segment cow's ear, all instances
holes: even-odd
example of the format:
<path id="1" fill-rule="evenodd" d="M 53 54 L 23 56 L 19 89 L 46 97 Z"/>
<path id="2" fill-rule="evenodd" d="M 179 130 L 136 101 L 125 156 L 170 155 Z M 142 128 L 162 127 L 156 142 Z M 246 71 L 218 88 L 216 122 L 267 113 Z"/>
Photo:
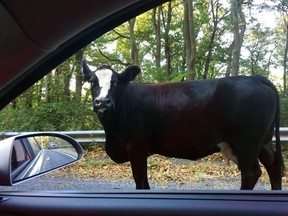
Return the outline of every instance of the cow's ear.
<path id="1" fill-rule="evenodd" d="M 135 79 L 135 78 L 141 71 L 140 67 L 136 65 L 131 65 L 129 66 L 121 73 L 121 75 L 120 73 L 118 78 L 120 82 L 129 82 Z"/>
<path id="2" fill-rule="evenodd" d="M 93 72 L 92 72 L 87 64 L 85 59 L 84 58 L 81 62 L 83 75 L 84 81 L 90 81 L 90 80 L 92 76 Z"/>

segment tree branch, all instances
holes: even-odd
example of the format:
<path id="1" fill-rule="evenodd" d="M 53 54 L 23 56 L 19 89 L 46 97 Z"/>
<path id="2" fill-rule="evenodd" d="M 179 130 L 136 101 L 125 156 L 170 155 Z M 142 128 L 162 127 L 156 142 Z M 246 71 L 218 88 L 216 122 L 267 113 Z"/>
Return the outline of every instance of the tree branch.
<path id="1" fill-rule="evenodd" d="M 114 29 L 115 30 L 111 30 L 120 37 L 123 38 L 130 40 L 130 37 L 128 36 L 126 36 L 118 32 Z"/>
<path id="2" fill-rule="evenodd" d="M 122 61 L 119 59 L 114 58 L 110 58 L 110 57 L 103 53 L 99 47 L 97 47 L 98 52 L 105 58 L 110 61 L 116 62 L 122 65 L 127 66 L 131 65 L 131 63 L 126 63 Z"/>

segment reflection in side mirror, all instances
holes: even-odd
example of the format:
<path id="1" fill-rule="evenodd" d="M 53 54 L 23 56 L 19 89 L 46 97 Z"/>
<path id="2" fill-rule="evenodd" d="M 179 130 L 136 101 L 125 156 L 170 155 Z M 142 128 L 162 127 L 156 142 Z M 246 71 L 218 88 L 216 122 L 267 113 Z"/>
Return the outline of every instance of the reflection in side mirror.
<path id="1" fill-rule="evenodd" d="M 0 181 L 0 185 L 14 185 L 30 178 L 38 176 L 48 172 L 62 167 L 75 162 L 81 159 L 83 155 L 83 151 L 80 145 L 73 139 L 65 135 L 53 133 L 33 133 L 35 134 L 17 136 L 13 138 L 9 138 L 0 142 L 0 151 L 0 157 L 4 159 L 4 163 L 0 164 L 0 176 L 5 177 Z M 2 153 L 4 154 L 10 152 L 9 157 L 2 157 Z"/>
<path id="2" fill-rule="evenodd" d="M 54 169 L 62 166 L 76 161 L 78 157 L 78 154 L 71 144 L 64 140 L 57 137 L 47 136 L 32 136 L 34 137 L 19 138 L 14 141 L 11 160 L 12 182 L 15 183 L 19 181 Z"/>

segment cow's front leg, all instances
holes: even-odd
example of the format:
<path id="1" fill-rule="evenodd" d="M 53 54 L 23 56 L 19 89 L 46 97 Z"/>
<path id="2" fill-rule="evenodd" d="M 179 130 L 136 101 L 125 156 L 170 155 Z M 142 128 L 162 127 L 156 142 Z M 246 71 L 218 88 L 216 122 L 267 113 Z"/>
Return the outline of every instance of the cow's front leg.
<path id="1" fill-rule="evenodd" d="M 142 156 L 138 157 L 140 156 L 136 154 L 131 157 L 130 156 L 130 161 L 132 169 L 133 177 L 136 184 L 136 189 L 150 189 L 149 182 L 148 184 L 147 169 L 147 157 Z"/>

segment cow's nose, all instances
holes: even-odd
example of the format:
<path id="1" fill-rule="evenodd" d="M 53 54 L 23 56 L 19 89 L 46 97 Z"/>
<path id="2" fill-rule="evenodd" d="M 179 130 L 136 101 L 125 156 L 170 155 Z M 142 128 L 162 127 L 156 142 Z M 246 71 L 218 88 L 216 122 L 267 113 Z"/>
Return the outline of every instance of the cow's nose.
<path id="1" fill-rule="evenodd" d="M 104 105 L 108 107 L 110 107 L 112 104 L 111 100 L 107 98 L 103 98 L 99 99 L 96 99 L 95 102 L 96 105 Z"/>
<path id="2" fill-rule="evenodd" d="M 112 102 L 109 98 L 99 98 L 95 99 L 94 105 L 94 109 L 97 110 L 103 110 L 112 108 L 113 103 Z"/>

